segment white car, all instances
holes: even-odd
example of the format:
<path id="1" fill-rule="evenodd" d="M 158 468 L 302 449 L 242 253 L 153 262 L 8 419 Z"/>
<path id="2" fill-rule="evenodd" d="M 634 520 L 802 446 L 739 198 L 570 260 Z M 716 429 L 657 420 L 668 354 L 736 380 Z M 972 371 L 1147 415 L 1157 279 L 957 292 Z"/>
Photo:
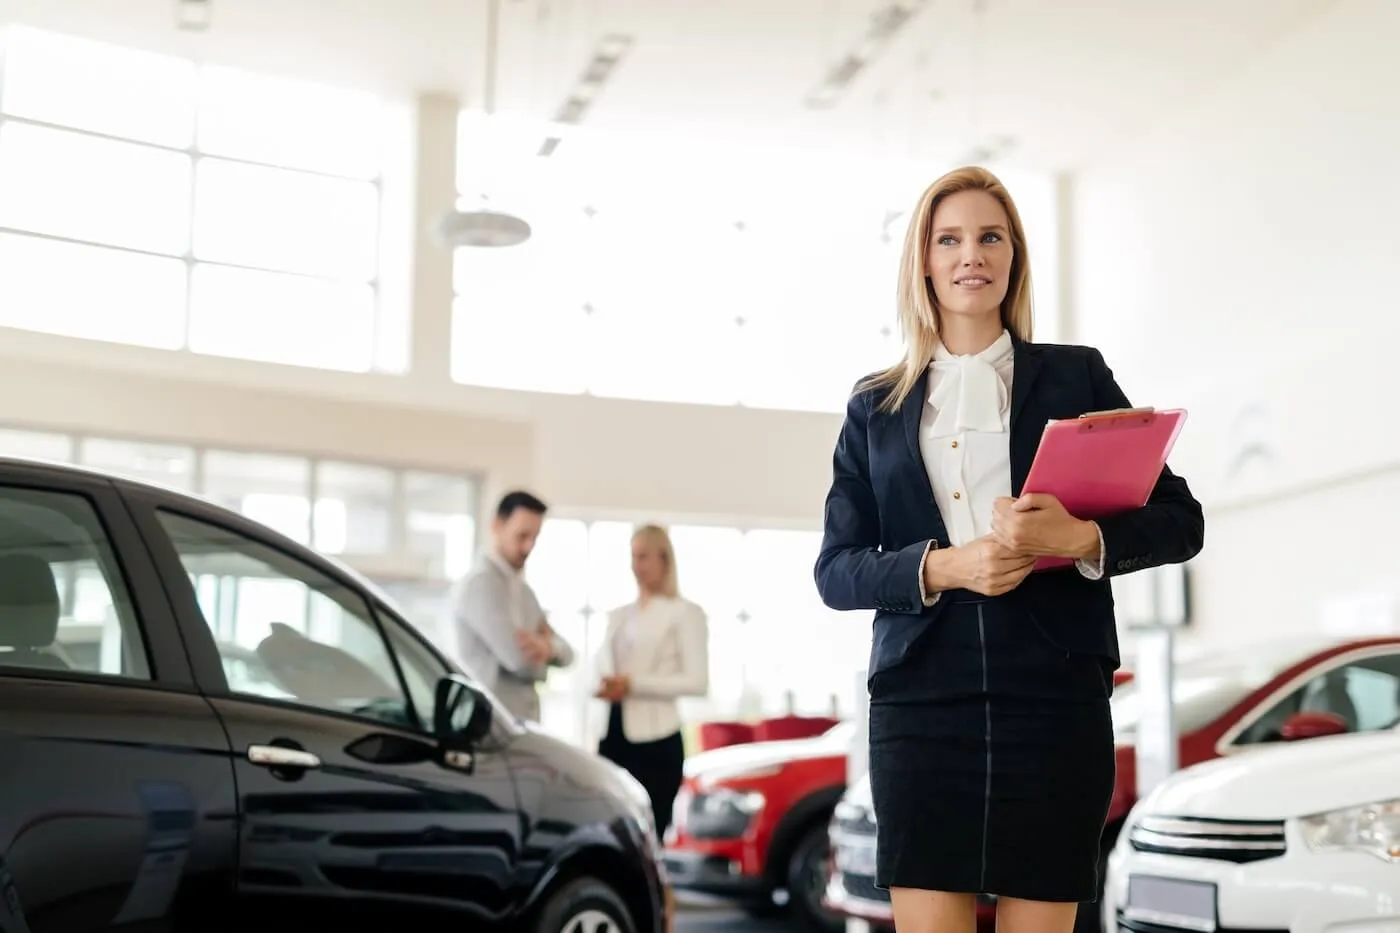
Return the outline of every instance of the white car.
<path id="1" fill-rule="evenodd" d="M 1400 933 L 1400 730 L 1322 738 L 1296 745 L 1286 744 L 1199 764 L 1172 775 L 1134 808 L 1109 858 L 1102 917 L 1104 929 L 1148 933 L 1216 933 L 1220 931 L 1288 931 L 1294 933 Z"/>

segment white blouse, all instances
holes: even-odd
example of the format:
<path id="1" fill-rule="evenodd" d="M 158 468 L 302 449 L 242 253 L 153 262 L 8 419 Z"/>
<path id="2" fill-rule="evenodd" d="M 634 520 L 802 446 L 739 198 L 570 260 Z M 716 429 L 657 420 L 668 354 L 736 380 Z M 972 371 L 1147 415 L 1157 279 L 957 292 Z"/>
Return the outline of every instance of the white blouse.
<path id="1" fill-rule="evenodd" d="M 974 355 L 954 355 L 939 343 L 930 366 L 927 400 L 920 420 L 920 451 L 937 506 L 948 530 L 951 546 L 959 546 L 990 534 L 994 499 L 1012 496 L 1009 434 L 1011 389 L 1014 372 L 1014 347 L 1009 333 L 1005 331 L 991 346 Z M 1091 580 L 1102 578 L 1102 541 L 1098 561 L 1076 561 L 1079 572 Z M 932 605 L 937 599 L 937 593 L 923 597 L 925 605 Z M 920 592 L 924 586 L 921 565 Z"/>

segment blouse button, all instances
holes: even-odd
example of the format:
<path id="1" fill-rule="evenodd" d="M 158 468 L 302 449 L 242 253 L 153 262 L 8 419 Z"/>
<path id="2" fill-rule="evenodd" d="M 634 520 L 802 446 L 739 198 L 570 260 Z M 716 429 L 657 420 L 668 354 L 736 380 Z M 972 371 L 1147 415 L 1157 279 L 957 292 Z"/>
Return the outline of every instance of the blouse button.
<path id="1" fill-rule="evenodd" d="M 953 493 L 953 497 L 956 501 L 957 500 L 961 498 L 961 494 L 958 490 Z"/>
<path id="2" fill-rule="evenodd" d="M 958 445 L 958 443 L 957 441 L 953 441 L 953 447 L 955 447 L 955 449 Z"/>

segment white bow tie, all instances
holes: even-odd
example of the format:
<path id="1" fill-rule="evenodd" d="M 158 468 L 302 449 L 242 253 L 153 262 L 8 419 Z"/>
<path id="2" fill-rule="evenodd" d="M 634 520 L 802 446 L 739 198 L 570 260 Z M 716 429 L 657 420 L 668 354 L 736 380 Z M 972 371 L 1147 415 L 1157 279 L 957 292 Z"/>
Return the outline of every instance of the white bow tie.
<path id="1" fill-rule="evenodd" d="M 929 395 L 928 402 L 938 411 L 929 433 L 936 438 L 968 431 L 998 433 L 1004 430 L 1003 415 L 1008 405 L 1006 386 L 992 363 L 978 355 L 936 360 L 932 363 L 933 372 L 938 375 L 937 384 Z"/>

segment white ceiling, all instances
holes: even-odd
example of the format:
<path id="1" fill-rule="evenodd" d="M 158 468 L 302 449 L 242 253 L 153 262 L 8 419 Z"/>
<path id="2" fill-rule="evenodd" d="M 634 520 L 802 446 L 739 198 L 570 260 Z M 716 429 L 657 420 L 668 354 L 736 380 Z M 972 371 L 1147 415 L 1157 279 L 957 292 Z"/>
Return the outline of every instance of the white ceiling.
<path id="1" fill-rule="evenodd" d="M 546 117 L 558 107 L 604 33 L 632 35 L 634 47 L 585 118 L 588 127 L 766 144 L 775 143 L 938 161 L 970 159 L 979 147 L 1013 141 L 1002 163 L 1029 168 L 1072 168 L 1174 109 L 1189 105 L 1282 36 L 1335 5 L 1336 0 L 955 0 L 923 0 L 920 10 L 832 110 L 813 111 L 802 100 L 890 0 L 503 0 L 498 107 Z M 225 63 L 390 91 L 448 90 L 478 103 L 483 73 L 486 0 L 212 0 L 213 25 L 206 33 L 174 29 L 176 0 L 0 0 L 0 19 L 40 25 Z"/>

